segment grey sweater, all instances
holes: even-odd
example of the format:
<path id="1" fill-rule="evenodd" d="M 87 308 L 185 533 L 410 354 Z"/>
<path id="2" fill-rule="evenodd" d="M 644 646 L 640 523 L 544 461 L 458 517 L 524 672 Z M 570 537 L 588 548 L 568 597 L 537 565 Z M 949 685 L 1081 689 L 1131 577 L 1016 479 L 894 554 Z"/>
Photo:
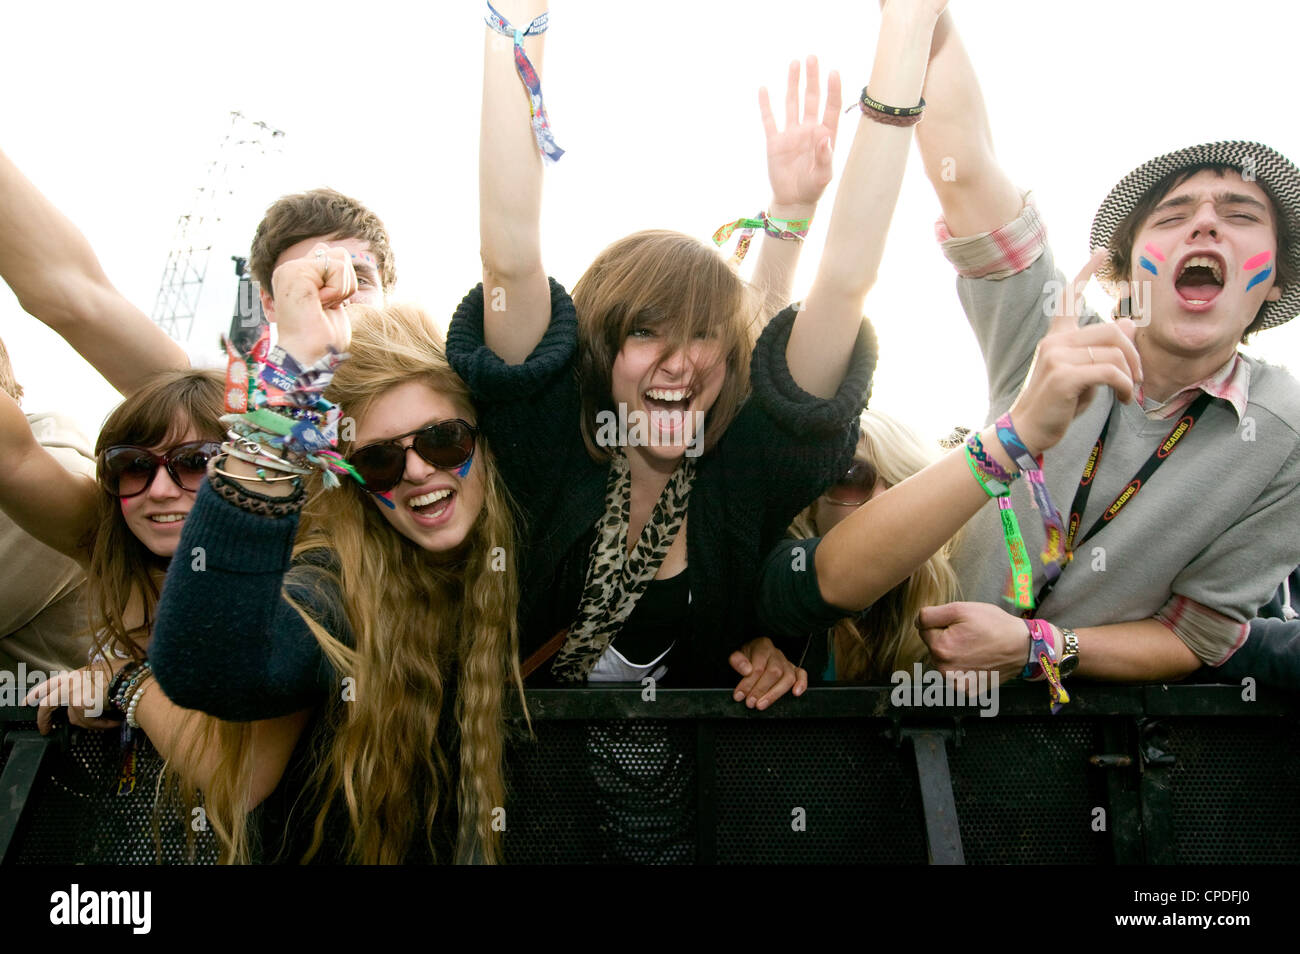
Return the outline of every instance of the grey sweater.
<path id="1" fill-rule="evenodd" d="M 1244 356 L 1249 368 L 1248 405 L 1240 420 L 1231 404 L 1216 399 L 1130 505 L 1079 549 L 1037 614 L 1058 624 L 1079 628 L 1153 617 L 1174 594 L 1184 596 L 1237 621 L 1249 621 L 1299 561 L 1300 557 L 1300 384 L 1284 370 Z M 1026 377 L 1038 342 L 1048 330 L 1048 281 L 1065 282 L 1048 249 L 1026 270 L 1001 280 L 958 278 L 958 293 L 985 358 L 989 382 L 989 422 L 1009 409 Z M 1177 420 L 1149 420 L 1138 405 L 1124 404 L 1112 426 L 1079 532 L 1081 537 L 1161 442 Z M 996 510 L 990 503 L 970 521 L 954 560 L 965 599 L 1001 604 L 1009 567 Z M 1068 512 L 1087 458 L 1116 400 L 1112 391 L 1100 387 L 1090 406 L 1076 420 L 1061 443 L 1045 454 L 1044 472 L 1052 500 L 1063 513 Z M 1044 582 L 1038 557 L 1043 545 L 1043 530 L 1024 481 L 1016 482 L 1011 496 L 1035 567 L 1035 592 Z M 1176 628 L 1195 655 L 1211 666 L 1223 663 L 1238 646 L 1236 639 Z"/>

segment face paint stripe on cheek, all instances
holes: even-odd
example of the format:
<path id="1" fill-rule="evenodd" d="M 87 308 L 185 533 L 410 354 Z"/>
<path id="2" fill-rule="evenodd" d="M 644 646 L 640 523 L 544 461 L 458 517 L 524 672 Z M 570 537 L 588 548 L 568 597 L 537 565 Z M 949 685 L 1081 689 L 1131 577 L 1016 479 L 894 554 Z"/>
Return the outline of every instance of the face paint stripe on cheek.
<path id="1" fill-rule="evenodd" d="M 474 460 L 474 455 L 472 453 L 462 466 L 453 471 L 458 478 L 463 479 L 469 474 Z"/>
<path id="2" fill-rule="evenodd" d="M 1272 253 L 1268 251 L 1264 251 L 1248 259 L 1243 265 L 1243 270 L 1253 270 L 1270 261 Z"/>
<path id="3" fill-rule="evenodd" d="M 1144 247 L 1144 251 L 1148 252 L 1153 258 L 1162 263 L 1166 261 L 1164 254 L 1152 243 L 1147 243 Z"/>
<path id="4" fill-rule="evenodd" d="M 1246 287 L 1247 291 L 1264 281 L 1272 274 L 1273 270 L 1271 265 L 1258 273 L 1251 279 Z"/>
<path id="5" fill-rule="evenodd" d="M 1140 257 L 1139 262 L 1140 266 L 1146 269 L 1154 275 L 1158 275 L 1158 271 L 1155 265 L 1150 260 L 1145 257 Z"/>
<path id="6" fill-rule="evenodd" d="M 372 495 L 391 510 L 397 509 L 392 499 L 391 491 L 387 491 Z"/>

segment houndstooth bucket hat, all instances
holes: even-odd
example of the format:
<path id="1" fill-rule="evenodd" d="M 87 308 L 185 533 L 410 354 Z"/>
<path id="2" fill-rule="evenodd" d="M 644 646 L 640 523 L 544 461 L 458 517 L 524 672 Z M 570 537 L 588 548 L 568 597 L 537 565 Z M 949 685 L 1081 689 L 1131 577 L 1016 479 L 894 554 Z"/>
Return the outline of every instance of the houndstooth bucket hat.
<path id="1" fill-rule="evenodd" d="M 1116 229 L 1132 211 L 1142 196 L 1164 177 L 1182 170 L 1210 164 L 1223 164 L 1237 169 L 1247 181 L 1255 181 L 1270 196 L 1281 220 L 1278 231 L 1291 239 L 1287 257 L 1292 275 L 1300 275 L 1300 169 L 1280 153 L 1262 144 L 1244 141 L 1223 141 L 1192 146 L 1162 155 L 1143 164 L 1123 178 L 1111 191 L 1099 208 L 1092 225 L 1090 247 L 1109 247 Z M 1300 312 L 1300 281 L 1294 281 L 1283 287 L 1281 299 L 1264 303 L 1261 330 L 1283 324 Z M 1118 277 L 1111 273 L 1109 264 L 1103 264 L 1098 273 L 1099 280 L 1112 289 Z"/>

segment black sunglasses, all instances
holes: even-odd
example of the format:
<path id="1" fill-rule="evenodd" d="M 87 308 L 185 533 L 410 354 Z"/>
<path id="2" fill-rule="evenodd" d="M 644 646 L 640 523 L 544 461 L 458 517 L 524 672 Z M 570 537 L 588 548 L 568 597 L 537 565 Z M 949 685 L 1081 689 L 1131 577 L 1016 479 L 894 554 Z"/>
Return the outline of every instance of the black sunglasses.
<path id="1" fill-rule="evenodd" d="M 848 506 L 858 506 L 869 500 L 878 480 L 878 474 L 873 464 L 856 458 L 847 472 L 826 491 L 824 495 L 830 503 Z"/>
<path id="2" fill-rule="evenodd" d="M 372 493 L 382 493 L 395 488 L 404 476 L 407 448 L 399 443 L 407 437 L 415 437 L 411 445 L 424 461 L 442 470 L 451 470 L 464 464 L 474 453 L 477 428 L 461 419 L 453 419 L 432 424 L 396 437 L 368 445 L 354 452 L 348 461 L 364 481 L 364 489 Z"/>
<path id="3" fill-rule="evenodd" d="M 211 441 L 193 441 L 174 446 L 160 456 L 147 448 L 130 445 L 115 445 L 102 451 L 99 458 L 99 475 L 101 484 L 110 495 L 120 498 L 130 498 L 143 493 L 152 483 L 160 466 L 164 467 L 175 484 L 188 492 L 196 492 L 205 477 L 209 461 L 220 453 L 221 444 Z"/>

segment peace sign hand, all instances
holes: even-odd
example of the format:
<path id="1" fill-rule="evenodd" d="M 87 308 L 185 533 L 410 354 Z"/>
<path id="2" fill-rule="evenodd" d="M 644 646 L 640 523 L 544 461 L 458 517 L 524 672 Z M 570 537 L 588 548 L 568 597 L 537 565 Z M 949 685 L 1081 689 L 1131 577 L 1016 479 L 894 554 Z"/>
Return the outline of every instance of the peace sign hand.
<path id="1" fill-rule="evenodd" d="M 840 75 L 833 70 L 828 77 L 826 107 L 821 119 L 817 119 L 821 104 L 818 61 L 813 55 L 807 58 L 807 82 L 804 98 L 802 120 L 799 115 L 800 63 L 793 60 L 789 66 L 784 129 L 778 131 L 766 86 L 759 90 L 759 104 L 766 137 L 769 178 L 773 190 L 774 206 L 811 211 L 821 197 L 832 176 L 832 161 L 841 105 Z"/>
<path id="2" fill-rule="evenodd" d="M 349 250 L 318 243 L 306 257 L 282 263 L 273 273 L 272 282 L 279 345 L 304 367 L 312 365 L 331 348 L 338 352 L 346 351 L 351 337 L 350 321 L 346 309 L 346 301 L 358 291 L 358 282 Z"/>
<path id="3" fill-rule="evenodd" d="M 1010 412 L 1016 429 L 1028 448 L 1037 455 L 1059 442 L 1074 419 L 1088 406 L 1098 385 L 1112 387 L 1121 401 L 1133 400 L 1142 379 L 1141 361 L 1134 343 L 1135 324 L 1129 319 L 1078 326 L 1083 288 L 1108 256 L 1106 249 L 1098 249 L 1064 292 L 1047 334 L 1039 342 L 1029 375 Z"/>

